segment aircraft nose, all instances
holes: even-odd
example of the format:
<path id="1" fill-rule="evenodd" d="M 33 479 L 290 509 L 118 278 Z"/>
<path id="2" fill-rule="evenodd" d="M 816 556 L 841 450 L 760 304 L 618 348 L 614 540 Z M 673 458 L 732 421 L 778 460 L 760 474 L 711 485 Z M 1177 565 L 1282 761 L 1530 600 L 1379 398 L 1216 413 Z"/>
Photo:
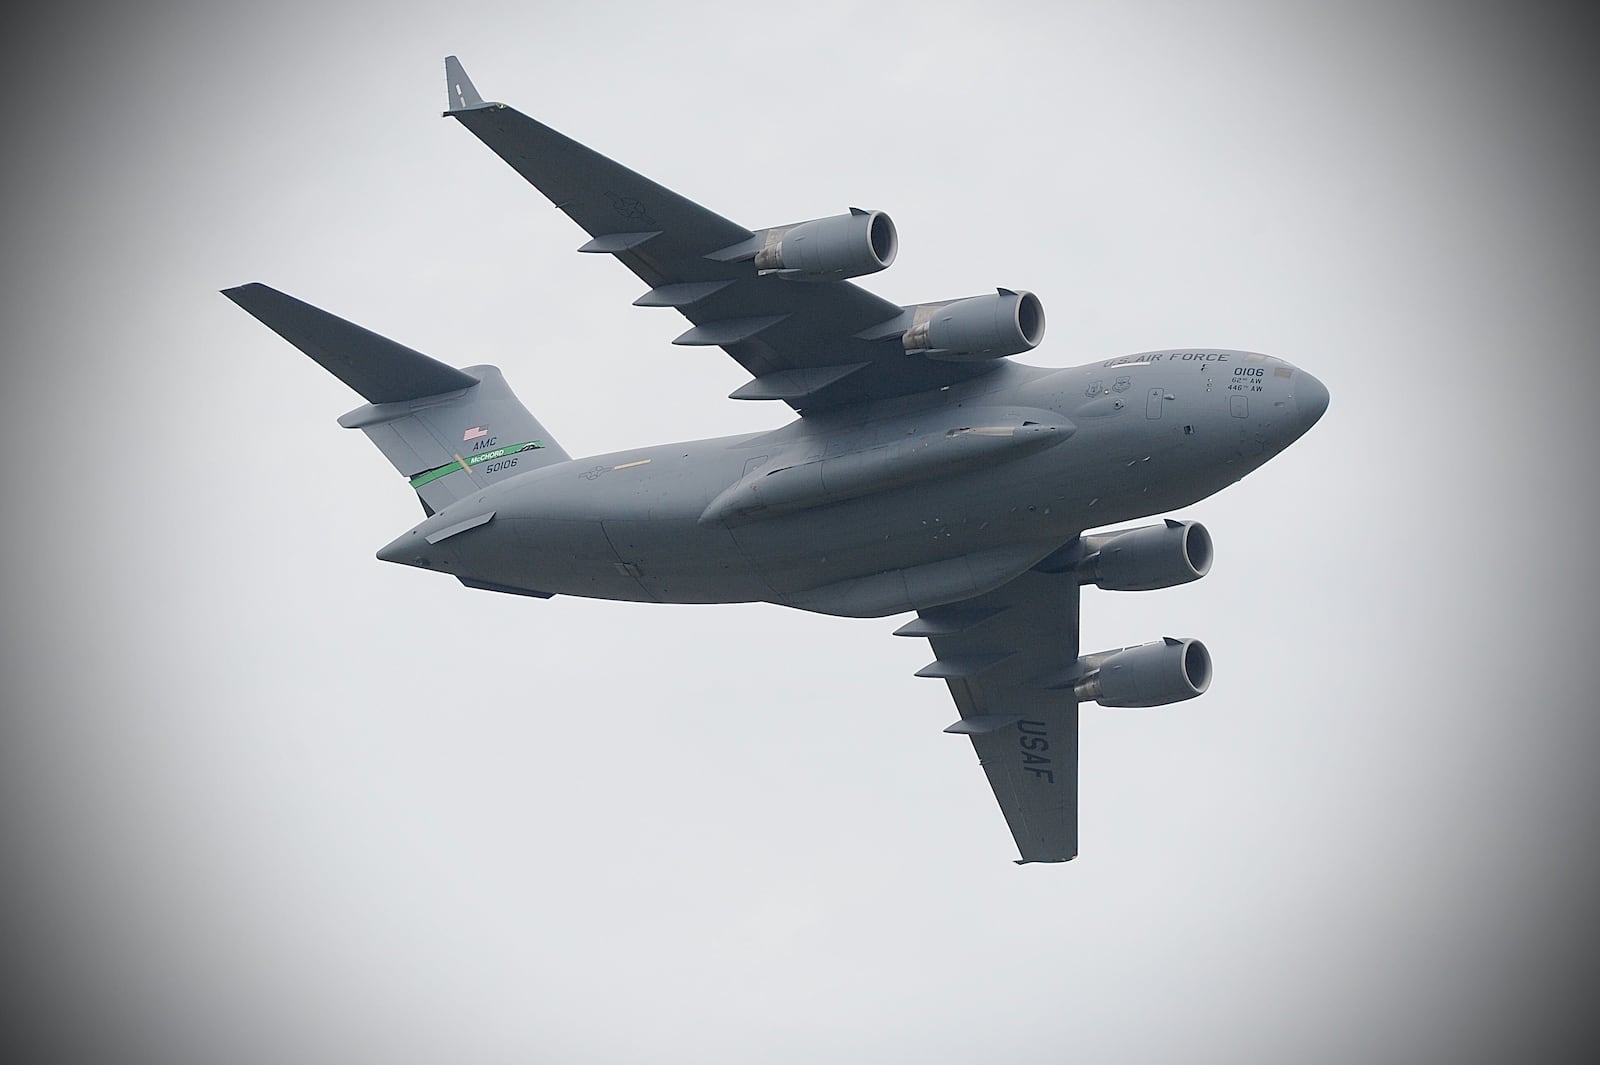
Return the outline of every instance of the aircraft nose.
<path id="1" fill-rule="evenodd" d="M 1303 425 L 1302 432 L 1317 422 L 1327 409 L 1330 397 L 1327 389 L 1316 377 L 1303 370 L 1296 370 L 1293 388 L 1293 399 Z"/>

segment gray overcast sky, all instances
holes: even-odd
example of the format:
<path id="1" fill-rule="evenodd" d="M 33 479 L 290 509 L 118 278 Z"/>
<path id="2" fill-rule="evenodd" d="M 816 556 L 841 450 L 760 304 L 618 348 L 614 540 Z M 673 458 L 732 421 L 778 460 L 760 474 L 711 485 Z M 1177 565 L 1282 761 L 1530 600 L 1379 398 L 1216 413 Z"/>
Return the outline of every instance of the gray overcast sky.
<path id="1" fill-rule="evenodd" d="M 64 1060 L 179 1062 L 1165 1062 L 1530 1061 L 1596 1036 L 1595 618 L 1596 130 L 1579 24 L 1458 4 L 404 4 L 79 5 L 7 28 L 12 133 L 5 156 L 4 437 L 8 467 L 0 806 L 15 1033 Z M 628 307 L 640 284 L 605 258 L 571 255 L 584 236 L 464 130 L 443 119 L 442 56 L 455 51 L 481 88 L 750 227 L 875 206 L 895 215 L 901 257 L 868 287 L 902 303 L 1027 286 L 1045 301 L 1051 332 L 1031 361 L 1062 366 L 1153 347 L 1206 343 L 1279 353 L 1323 378 L 1334 398 L 1323 423 L 1268 467 L 1189 512 L 1217 537 L 1219 561 L 1205 582 L 1148 595 L 1085 594 L 1085 649 L 1191 633 L 1211 645 L 1219 676 L 1203 700 L 1150 711 L 1085 709 L 1080 860 L 1017 869 L 1011 842 L 941 684 L 913 679 L 927 645 L 888 636 L 895 623 L 820 618 L 766 606 L 683 608 L 495 597 L 371 557 L 416 518 L 416 502 L 365 440 L 333 423 L 359 400 L 216 293 L 262 279 L 453 363 L 494 362 L 573 454 L 771 427 L 786 411 L 722 399 L 745 375 L 717 350 L 671 348 L 677 317 Z"/>

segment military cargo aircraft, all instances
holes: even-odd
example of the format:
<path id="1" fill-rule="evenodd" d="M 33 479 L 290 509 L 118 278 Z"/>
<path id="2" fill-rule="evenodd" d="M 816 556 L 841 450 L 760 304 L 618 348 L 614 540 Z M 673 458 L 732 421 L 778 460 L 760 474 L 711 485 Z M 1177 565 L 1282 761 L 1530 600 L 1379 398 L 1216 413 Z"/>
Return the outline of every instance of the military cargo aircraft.
<path id="1" fill-rule="evenodd" d="M 380 559 L 451 575 L 470 588 L 544 598 L 561 595 L 660 603 L 764 602 L 859 619 L 915 612 L 894 634 L 929 639 L 935 658 L 916 675 L 945 680 L 961 717 L 945 731 L 969 737 L 1019 848 L 1019 863 L 1068 861 L 1077 854 L 1077 740 L 1079 703 L 1143 708 L 1192 698 L 1207 690 L 1213 663 L 1200 640 L 1174 638 L 1082 656 L 1079 647 L 1079 586 L 1118 590 L 1162 589 L 1203 577 L 1212 562 L 1212 540 L 1201 524 L 1170 519 L 1135 528 L 1089 531 L 1190 505 L 1242 478 L 1306 432 L 1326 410 L 1329 393 L 1314 376 L 1274 356 L 1208 346 L 1144 352 L 1059 370 L 1010 361 L 1041 343 L 1046 323 L 1040 299 L 1021 289 L 902 307 L 848 280 L 887 268 L 896 257 L 897 233 L 888 214 L 866 210 L 752 231 L 709 211 L 511 108 L 482 99 L 455 56 L 447 58 L 448 117 L 458 120 L 590 235 L 580 252 L 613 256 L 649 286 L 635 305 L 678 310 L 691 324 L 673 344 L 720 346 L 751 374 L 731 399 L 787 403 L 799 416 L 775 430 L 573 458 L 523 406 L 494 366 L 451 367 L 257 282 L 224 293 L 368 400 L 338 422 L 363 431 L 417 492 L 426 519 L 377 552 Z"/>

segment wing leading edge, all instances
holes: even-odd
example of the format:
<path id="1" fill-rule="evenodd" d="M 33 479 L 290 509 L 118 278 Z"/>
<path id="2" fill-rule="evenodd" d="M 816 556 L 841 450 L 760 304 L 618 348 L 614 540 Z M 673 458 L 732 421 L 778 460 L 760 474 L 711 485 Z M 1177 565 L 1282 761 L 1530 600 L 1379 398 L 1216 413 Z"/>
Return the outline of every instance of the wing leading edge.
<path id="1" fill-rule="evenodd" d="M 752 374 L 753 380 L 731 395 L 741 399 L 781 399 L 803 413 L 938 388 L 990 372 L 993 362 L 954 363 L 907 356 L 900 339 L 907 310 L 844 280 L 795 281 L 758 268 L 752 256 L 760 236 L 505 105 L 483 100 L 455 56 L 445 59 L 450 107 L 443 114 L 459 121 L 592 237 L 578 251 L 613 255 L 651 287 L 635 305 L 675 308 L 693 324 L 673 342 L 685 346 L 720 346 Z"/>
<path id="2" fill-rule="evenodd" d="M 944 678 L 962 718 L 945 731 L 968 735 L 1017 844 L 1021 863 L 1070 861 L 1077 853 L 1078 704 L 1071 686 L 1051 687 L 1068 679 L 1077 664 L 1079 648 L 1079 584 L 1074 573 L 1043 573 L 1033 570 L 982 596 L 924 612 L 895 634 L 928 637 L 937 658 L 917 675 Z"/>

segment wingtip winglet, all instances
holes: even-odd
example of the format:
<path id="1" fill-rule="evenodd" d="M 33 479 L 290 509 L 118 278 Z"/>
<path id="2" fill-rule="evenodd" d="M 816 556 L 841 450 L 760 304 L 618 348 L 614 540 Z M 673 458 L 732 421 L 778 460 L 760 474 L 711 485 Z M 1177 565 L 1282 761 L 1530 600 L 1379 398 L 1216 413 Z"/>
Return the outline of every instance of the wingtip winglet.
<path id="1" fill-rule="evenodd" d="M 443 113 L 448 116 L 456 112 L 476 109 L 491 106 L 481 96 L 472 83 L 458 57 L 451 55 L 445 57 L 445 66 L 447 85 L 447 110 Z"/>

